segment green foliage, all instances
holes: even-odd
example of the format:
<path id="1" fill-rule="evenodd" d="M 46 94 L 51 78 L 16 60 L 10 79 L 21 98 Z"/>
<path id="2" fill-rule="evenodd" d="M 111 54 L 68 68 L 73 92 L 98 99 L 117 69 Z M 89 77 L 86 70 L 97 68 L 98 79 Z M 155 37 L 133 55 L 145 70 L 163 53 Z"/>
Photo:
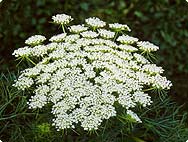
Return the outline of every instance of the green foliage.
<path id="1" fill-rule="evenodd" d="M 1 139 L 5 139 L 6 141 L 7 135 L 11 141 L 18 139 L 22 140 L 22 136 L 23 137 L 21 132 L 23 128 L 28 126 L 28 119 L 34 114 L 31 112 L 27 111 L 26 96 L 24 96 L 24 92 L 19 91 L 12 87 L 12 81 L 16 78 L 14 74 L 10 74 L 7 76 L 6 76 L 3 74 L 1 74 L 0 79 L 0 104 L 0 131 Z"/>
<path id="2" fill-rule="evenodd" d="M 182 111 L 182 107 L 177 107 L 177 105 L 173 102 L 165 95 L 164 95 L 160 97 L 156 96 L 158 98 L 153 98 L 153 100 L 155 100 L 151 107 L 147 110 L 144 111 L 142 119 L 144 119 L 144 123 L 145 133 L 146 135 L 144 136 L 143 134 L 143 137 L 147 136 L 149 132 L 151 139 L 151 136 L 156 139 L 153 141 L 160 142 L 172 142 L 170 141 L 176 142 L 174 141 L 181 142 L 186 141 L 188 138 L 187 133 L 186 135 L 187 129 L 185 126 L 185 124 L 187 117 L 187 113 L 185 113 L 182 115 L 178 114 Z M 147 117 L 143 116 L 145 115 L 145 113 L 150 115 L 146 115 Z"/>

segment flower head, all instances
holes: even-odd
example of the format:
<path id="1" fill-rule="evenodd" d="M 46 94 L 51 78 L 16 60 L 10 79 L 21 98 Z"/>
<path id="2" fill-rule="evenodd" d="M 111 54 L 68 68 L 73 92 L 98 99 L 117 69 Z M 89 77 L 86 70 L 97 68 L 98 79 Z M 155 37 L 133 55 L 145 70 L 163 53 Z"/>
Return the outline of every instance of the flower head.
<path id="1" fill-rule="evenodd" d="M 104 29 L 98 29 L 99 35 L 104 38 L 109 39 L 114 38 L 115 34 L 114 32 Z"/>
<path id="2" fill-rule="evenodd" d="M 105 26 L 107 24 L 105 22 L 96 17 L 91 17 L 85 20 L 85 22 L 90 26 L 94 28 L 100 28 Z"/>
<path id="3" fill-rule="evenodd" d="M 119 36 L 117 39 L 117 41 L 121 42 L 123 44 L 132 44 L 138 41 L 138 39 L 137 38 L 126 35 L 121 35 L 123 36 Z"/>
<path id="4" fill-rule="evenodd" d="M 31 54 L 32 49 L 27 46 L 20 48 L 14 51 L 12 54 L 13 55 L 16 57 L 20 57 L 32 55 Z"/>
<path id="5" fill-rule="evenodd" d="M 120 44 L 118 47 L 122 50 L 124 50 L 128 52 L 133 52 L 138 51 L 138 49 L 130 45 L 126 45 Z"/>
<path id="6" fill-rule="evenodd" d="M 30 109 L 43 108 L 49 103 L 52 104 L 52 109 L 51 113 L 54 115 L 53 124 L 58 131 L 64 129 L 72 128 L 73 129 L 80 124 L 83 129 L 89 131 L 98 129 L 103 121 L 117 115 L 116 108 L 116 102 L 120 105 L 127 111 L 127 115 L 131 122 L 141 123 L 142 122 L 136 113 L 132 111 L 137 105 L 144 107 L 148 107 L 152 102 L 150 95 L 143 90 L 152 88 L 169 90 L 172 85 L 172 83 L 165 77 L 161 75 L 163 73 L 163 69 L 152 63 L 142 54 L 143 50 L 148 52 L 158 50 L 157 46 L 147 42 L 138 42 L 138 39 L 127 35 L 121 34 L 120 30 L 125 30 L 130 31 L 127 25 L 117 23 L 109 25 L 110 29 L 99 29 L 107 24 L 106 23 L 97 18 L 88 18 L 85 25 L 75 25 L 68 28 L 70 32 L 52 36 L 49 40 L 49 44 L 37 45 L 45 40 L 40 36 L 28 39 L 27 44 L 35 45 L 31 47 L 27 46 L 15 50 L 13 54 L 15 57 L 22 58 L 39 59 L 35 66 L 27 69 L 23 70 L 14 85 L 17 89 L 25 90 L 29 88 L 32 92 L 33 96 L 29 99 L 28 104 Z M 72 20 L 72 18 L 64 14 L 60 14 L 53 17 L 55 23 L 66 24 Z M 111 29 L 115 30 L 119 35 L 115 38 L 115 34 Z"/>
<path id="7" fill-rule="evenodd" d="M 61 33 L 63 34 L 60 34 L 53 36 L 49 39 L 49 41 L 54 42 L 60 42 L 64 40 L 67 34 L 65 33 Z"/>
<path id="8" fill-rule="evenodd" d="M 69 27 L 69 31 L 74 33 L 78 33 L 86 31 L 88 28 L 89 27 L 85 27 L 82 25 L 74 25 Z"/>
<path id="9" fill-rule="evenodd" d="M 26 41 L 25 39 L 25 44 L 30 45 L 38 45 L 47 39 L 43 36 L 41 35 L 36 35 L 29 37 Z"/>
<path id="10" fill-rule="evenodd" d="M 143 51 L 149 52 L 156 51 L 160 48 L 159 47 L 155 45 L 154 44 L 147 41 L 141 41 L 137 43 L 137 44 L 140 50 L 141 49 Z"/>
<path id="11" fill-rule="evenodd" d="M 95 32 L 91 31 L 84 31 L 86 32 L 82 32 L 81 35 L 82 37 L 87 38 L 96 38 L 99 34 Z"/>
<path id="12" fill-rule="evenodd" d="M 129 31 L 130 33 L 131 29 L 125 24 L 113 23 L 114 24 L 109 24 L 109 27 L 114 30 L 117 31 Z"/>
<path id="13" fill-rule="evenodd" d="M 52 16 L 52 18 L 53 22 L 57 24 L 65 25 L 71 22 L 73 19 L 71 16 L 64 14 L 58 14 L 54 16 Z"/>

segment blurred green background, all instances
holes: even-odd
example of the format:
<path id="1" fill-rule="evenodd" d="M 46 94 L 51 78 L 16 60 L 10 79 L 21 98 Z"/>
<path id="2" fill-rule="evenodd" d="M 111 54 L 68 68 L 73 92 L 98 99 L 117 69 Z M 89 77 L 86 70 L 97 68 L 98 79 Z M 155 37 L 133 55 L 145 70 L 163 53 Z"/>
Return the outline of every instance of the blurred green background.
<path id="1" fill-rule="evenodd" d="M 59 13 L 65 13 L 75 18 L 74 22 L 77 23 L 83 22 L 86 17 L 96 16 L 107 22 L 116 22 L 128 24 L 132 30 L 132 35 L 142 40 L 147 40 L 152 42 L 161 47 L 160 52 L 157 52 L 158 58 L 158 65 L 162 66 L 165 70 L 169 80 L 173 81 L 173 87 L 170 95 L 176 99 L 182 105 L 188 97 L 188 54 L 188 3 L 184 0 L 111 0 L 68 0 L 3 0 L 0 4 L 0 68 L 1 72 L 6 72 L 7 68 L 11 71 L 15 70 L 16 63 L 13 56 L 11 55 L 14 50 L 20 47 L 24 46 L 24 40 L 30 36 L 36 34 L 43 34 L 48 37 L 56 33 L 60 32 L 58 28 L 50 23 L 52 15 Z"/>

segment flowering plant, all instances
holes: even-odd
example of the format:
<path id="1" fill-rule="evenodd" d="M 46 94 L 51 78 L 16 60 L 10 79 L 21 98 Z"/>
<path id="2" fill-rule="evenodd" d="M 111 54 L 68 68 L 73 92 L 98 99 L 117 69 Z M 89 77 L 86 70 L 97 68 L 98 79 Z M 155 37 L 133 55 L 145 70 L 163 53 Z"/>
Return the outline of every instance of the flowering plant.
<path id="1" fill-rule="evenodd" d="M 128 35 L 126 34 L 132 30 L 126 25 L 117 23 L 109 24 L 95 17 L 89 18 L 85 20 L 85 24 L 69 26 L 68 25 L 73 19 L 72 17 L 65 14 L 59 14 L 52 17 L 54 23 L 62 26 L 63 33 L 53 36 L 49 39 L 50 43 L 42 44 L 46 39 L 43 35 L 36 35 L 29 38 L 24 42 L 28 45 L 14 51 L 13 55 L 21 60 L 25 59 L 31 62 L 35 66 L 23 70 L 21 74 L 15 83 L 14 86 L 22 90 L 31 89 L 33 93 L 28 103 L 30 109 L 41 108 L 48 104 L 52 104 L 52 109 L 51 113 L 55 116 L 53 120 L 53 125 L 59 130 L 70 128 L 75 128 L 75 124 L 80 124 L 84 129 L 89 131 L 98 129 L 104 119 L 108 119 L 117 115 L 116 112 L 116 107 L 124 107 L 127 111 L 127 115 L 136 122 L 141 123 L 142 121 L 139 117 L 133 110 L 136 106 L 148 107 L 152 102 L 151 98 L 146 92 L 153 89 L 164 90 L 168 90 L 172 86 L 171 82 L 161 75 L 163 73 L 163 69 L 152 63 L 147 57 L 153 54 L 152 52 L 157 51 L 159 47 L 147 41 L 141 41 L 137 38 Z M 37 58 L 38 63 L 34 62 Z"/>

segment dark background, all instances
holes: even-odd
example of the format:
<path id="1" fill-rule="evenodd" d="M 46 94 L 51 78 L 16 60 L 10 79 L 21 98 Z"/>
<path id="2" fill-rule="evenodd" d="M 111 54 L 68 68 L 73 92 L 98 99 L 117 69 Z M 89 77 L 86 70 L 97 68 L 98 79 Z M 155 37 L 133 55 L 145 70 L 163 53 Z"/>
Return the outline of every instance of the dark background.
<path id="1" fill-rule="evenodd" d="M 6 74 L 7 70 L 16 71 L 15 67 L 16 63 L 12 53 L 17 48 L 24 46 L 24 40 L 30 36 L 36 34 L 44 34 L 47 38 L 59 32 L 58 27 L 57 27 L 50 23 L 52 15 L 59 13 L 65 13 L 75 18 L 74 23 L 79 23 L 84 22 L 84 19 L 93 16 L 98 17 L 107 22 L 116 22 L 128 24 L 132 31 L 132 35 L 139 38 L 141 40 L 147 40 L 152 42 L 161 47 L 157 53 L 158 59 L 157 64 L 161 66 L 165 69 L 165 75 L 173 82 L 173 86 L 169 95 L 180 104 L 185 104 L 184 108 L 188 109 L 187 105 L 188 95 L 188 21 L 188 3 L 184 0 L 110 0 L 38 0 L 3 0 L 0 4 L 0 71 Z"/>

